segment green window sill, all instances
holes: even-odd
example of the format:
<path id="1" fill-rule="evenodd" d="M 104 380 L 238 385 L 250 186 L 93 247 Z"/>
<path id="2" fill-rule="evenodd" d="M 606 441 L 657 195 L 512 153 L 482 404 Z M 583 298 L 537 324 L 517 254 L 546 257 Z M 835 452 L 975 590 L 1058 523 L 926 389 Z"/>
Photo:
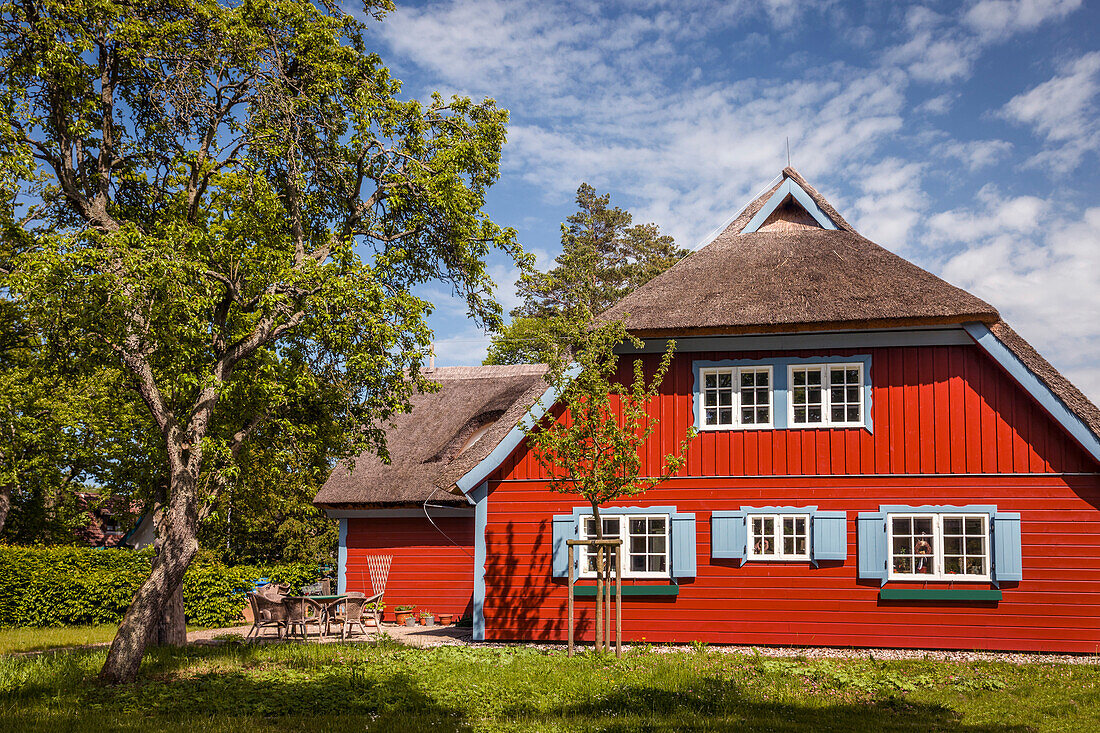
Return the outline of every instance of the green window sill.
<path id="1" fill-rule="evenodd" d="M 624 597 L 629 596 L 677 596 L 679 592 L 679 585 L 672 584 L 668 585 L 622 585 L 622 593 Z M 574 597 L 596 597 L 596 585 L 574 585 L 573 590 Z M 615 597 L 615 587 L 611 588 L 611 595 Z"/>
<path id="2" fill-rule="evenodd" d="M 1002 601 L 1002 594 L 1001 590 L 979 589 L 956 589 L 882 588 L 879 594 L 880 600 L 910 600 L 933 601 Z"/>

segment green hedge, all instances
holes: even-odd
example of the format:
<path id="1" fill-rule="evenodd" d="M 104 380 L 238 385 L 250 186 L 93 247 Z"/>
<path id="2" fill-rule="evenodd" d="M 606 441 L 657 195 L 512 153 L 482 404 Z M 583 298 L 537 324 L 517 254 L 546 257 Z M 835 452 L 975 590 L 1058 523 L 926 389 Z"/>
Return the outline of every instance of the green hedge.
<path id="1" fill-rule="evenodd" d="M 101 549 L 72 547 L 28 547 L 0 545 L 0 626 L 55 626 L 118 623 L 135 592 L 147 576 L 153 555 L 152 550 Z M 244 593 L 253 588 L 253 581 L 262 577 L 291 585 L 294 592 L 321 576 L 317 565 L 304 564 L 228 566 L 206 560 L 193 562 L 184 579 L 184 605 L 188 623 L 203 626 L 225 626 L 240 622 L 246 601 Z"/>

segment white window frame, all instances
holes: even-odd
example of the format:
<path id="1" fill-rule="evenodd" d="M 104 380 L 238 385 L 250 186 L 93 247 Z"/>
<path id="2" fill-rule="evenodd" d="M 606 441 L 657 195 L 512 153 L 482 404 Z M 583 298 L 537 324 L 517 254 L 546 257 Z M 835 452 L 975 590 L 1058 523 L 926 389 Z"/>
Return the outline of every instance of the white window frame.
<path id="1" fill-rule="evenodd" d="M 775 419 L 775 396 L 774 366 L 768 364 L 734 367 L 707 367 L 699 369 L 699 382 L 696 398 L 700 405 L 698 430 L 733 430 L 774 429 Z M 767 402 L 769 419 L 767 423 L 742 423 L 741 418 L 742 403 L 741 398 L 741 376 L 742 372 L 766 372 L 768 376 Z M 732 392 L 732 423 L 706 424 L 706 375 L 727 373 L 731 376 Z"/>
<path id="2" fill-rule="evenodd" d="M 990 518 L 988 514 L 982 513 L 952 512 L 893 512 L 886 515 L 887 535 L 887 558 L 888 580 L 913 581 L 989 582 L 993 559 L 990 532 Z M 977 518 L 983 521 L 984 553 L 986 573 L 981 575 L 962 573 L 948 573 L 944 572 L 943 529 L 943 520 L 949 518 L 959 518 L 963 520 Z M 931 518 L 933 529 L 933 557 L 936 573 L 899 573 L 894 571 L 893 518 Z"/>
<path id="3" fill-rule="evenodd" d="M 623 566 L 622 578 L 655 579 L 667 579 L 671 577 L 671 515 L 662 513 L 632 514 L 601 513 L 600 520 L 619 519 L 619 537 L 623 542 L 621 547 Z M 630 519 L 663 519 L 665 524 L 665 571 L 630 571 L 630 542 L 629 523 Z M 596 578 L 596 572 L 588 570 L 589 545 L 582 545 L 579 559 L 580 567 L 579 578 Z M 586 521 L 593 518 L 593 514 L 580 514 L 578 525 L 578 535 L 580 540 L 596 539 L 596 536 L 588 537 L 586 531 Z M 605 539 L 615 539 L 605 535 Z"/>
<path id="4" fill-rule="evenodd" d="M 865 394 L 865 381 L 864 364 L 860 362 L 838 362 L 836 363 L 800 363 L 788 365 L 787 384 L 787 417 L 788 429 L 805 429 L 839 427 L 863 427 L 866 422 L 867 401 Z M 794 385 L 794 374 L 795 370 L 820 370 L 822 374 L 822 422 L 795 422 Z M 832 421 L 831 416 L 831 378 L 833 369 L 856 369 L 858 373 L 859 417 L 856 421 Z"/>
<path id="5" fill-rule="evenodd" d="M 750 513 L 746 515 L 747 549 L 747 561 L 806 561 L 810 559 L 812 534 L 810 513 L 791 512 L 779 514 L 761 513 Z M 801 554 L 786 554 L 784 549 L 783 518 L 802 518 L 805 522 L 806 552 Z M 772 540 L 776 546 L 776 553 L 767 555 L 755 553 L 755 542 L 756 536 L 753 529 L 753 520 L 773 518 L 775 531 Z"/>

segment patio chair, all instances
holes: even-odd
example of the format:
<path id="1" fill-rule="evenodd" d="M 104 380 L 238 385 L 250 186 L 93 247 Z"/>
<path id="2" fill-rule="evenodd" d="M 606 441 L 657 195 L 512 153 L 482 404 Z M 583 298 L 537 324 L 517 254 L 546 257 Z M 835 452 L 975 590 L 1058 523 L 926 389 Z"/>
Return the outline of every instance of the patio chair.
<path id="1" fill-rule="evenodd" d="M 287 637 L 292 636 L 299 630 L 303 638 L 309 638 L 308 626 L 316 626 L 318 638 L 322 637 L 322 613 L 325 606 L 307 597 L 297 596 L 289 596 L 282 599 L 282 604 L 286 611 Z"/>
<path id="2" fill-rule="evenodd" d="M 267 583 L 259 588 L 257 592 L 272 600 L 280 600 L 289 593 L 290 586 L 285 584 L 273 583 Z"/>
<path id="3" fill-rule="evenodd" d="M 331 624 L 340 624 L 341 638 L 346 639 L 350 631 L 354 626 L 358 626 L 365 637 L 368 633 L 362 621 L 362 615 L 366 609 L 366 605 L 370 602 L 363 593 L 353 592 L 347 594 L 346 598 L 333 602 L 328 606 L 326 615 L 325 634 L 329 635 Z M 371 610 L 367 613 L 375 613 L 376 621 L 378 613 Z"/>
<path id="4" fill-rule="evenodd" d="M 264 628 L 275 628 L 279 638 L 283 637 L 287 627 L 287 610 L 280 600 L 275 600 L 256 592 L 246 593 L 253 615 L 253 624 L 245 638 L 260 638 Z"/>

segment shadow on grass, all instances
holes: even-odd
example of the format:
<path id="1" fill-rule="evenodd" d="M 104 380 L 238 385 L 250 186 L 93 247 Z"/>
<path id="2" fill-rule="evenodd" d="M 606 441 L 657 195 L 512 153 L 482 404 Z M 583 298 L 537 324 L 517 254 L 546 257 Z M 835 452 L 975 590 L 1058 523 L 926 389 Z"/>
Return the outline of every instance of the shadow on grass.
<path id="1" fill-rule="evenodd" d="M 656 686 L 640 685 L 623 687 L 598 699 L 572 703 L 553 711 L 538 712 L 525 704 L 505 711 L 502 717 L 516 721 L 527 721 L 532 728 L 584 726 L 614 733 L 630 731 L 731 731 L 739 730 L 798 731 L 908 731 L 923 733 L 930 731 L 961 731 L 967 733 L 1030 733 L 1034 728 L 1018 725 L 970 725 L 962 723 L 960 714 L 943 706 L 913 702 L 895 697 L 867 701 L 812 705 L 764 701 L 748 698 L 735 683 L 716 679 L 704 679 L 695 681 L 688 690 L 670 690 Z"/>

